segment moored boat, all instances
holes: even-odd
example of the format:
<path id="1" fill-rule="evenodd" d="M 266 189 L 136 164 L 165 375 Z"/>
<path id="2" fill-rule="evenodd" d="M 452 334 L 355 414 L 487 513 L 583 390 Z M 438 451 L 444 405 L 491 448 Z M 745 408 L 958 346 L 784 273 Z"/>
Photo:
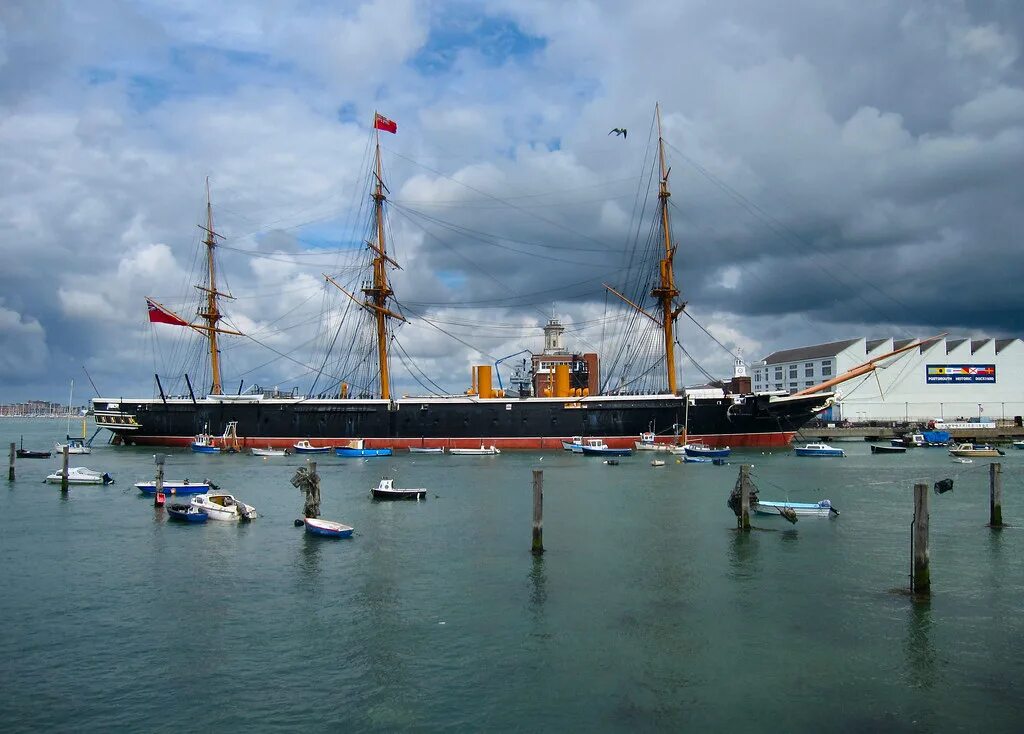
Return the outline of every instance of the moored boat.
<path id="1" fill-rule="evenodd" d="M 230 494 L 218 492 L 197 495 L 191 499 L 191 504 L 195 507 L 209 515 L 210 519 L 222 521 L 238 521 L 254 519 L 258 516 L 254 507 L 238 500 Z"/>
<path id="2" fill-rule="evenodd" d="M 69 485 L 105 485 L 113 483 L 114 479 L 106 472 L 101 472 L 89 469 L 85 467 L 69 467 L 68 471 L 67 480 Z M 62 470 L 58 470 L 46 477 L 46 482 L 52 484 L 61 484 L 63 480 Z"/>
<path id="3" fill-rule="evenodd" d="M 371 498 L 379 500 L 415 500 L 426 499 L 426 488 L 396 488 L 393 484 L 393 479 L 384 476 L 377 487 L 371 489 Z"/>
<path id="4" fill-rule="evenodd" d="M 872 454 L 901 454 L 906 453 L 908 447 L 904 446 L 890 445 L 890 446 L 870 444 L 870 450 Z"/>
<path id="5" fill-rule="evenodd" d="M 654 451 L 667 452 L 671 451 L 673 447 L 671 443 L 658 443 L 656 434 L 652 432 L 644 432 L 640 434 L 640 441 L 634 441 L 634 448 L 638 451 Z"/>
<path id="6" fill-rule="evenodd" d="M 269 447 L 265 448 L 251 448 L 251 455 L 265 457 L 274 457 L 287 456 L 289 453 L 287 449 L 277 449 Z"/>
<path id="7" fill-rule="evenodd" d="M 202 433 L 195 436 L 190 445 L 192 452 L 197 453 L 215 454 L 221 452 L 221 448 L 215 445 L 213 436 L 206 433 Z"/>
<path id="8" fill-rule="evenodd" d="M 391 456 L 393 452 L 391 448 L 369 448 L 365 447 L 363 439 L 357 439 L 348 442 L 346 445 L 335 447 L 335 455 L 345 457 L 374 457 Z"/>
<path id="9" fill-rule="evenodd" d="M 166 506 L 169 519 L 189 523 L 201 523 L 206 522 L 209 516 L 206 512 L 191 504 L 185 504 L 177 503 Z"/>
<path id="10" fill-rule="evenodd" d="M 581 436 L 574 436 L 568 441 L 562 440 L 561 442 L 563 450 L 570 451 L 574 453 L 582 453 L 583 439 Z"/>
<path id="11" fill-rule="evenodd" d="M 614 448 L 610 447 L 600 439 L 587 439 L 582 448 L 583 455 L 610 456 L 630 456 L 633 450 L 629 448 Z"/>
<path id="12" fill-rule="evenodd" d="M 809 443 L 802 447 L 794 447 L 794 451 L 797 456 L 839 457 L 845 457 L 845 450 L 832 447 L 824 443 Z"/>
<path id="13" fill-rule="evenodd" d="M 166 494 L 174 495 L 197 494 L 206 494 L 212 490 L 217 491 L 216 485 L 207 480 L 200 482 L 192 483 L 187 479 L 182 480 L 164 480 L 162 491 Z M 151 495 L 156 493 L 156 485 L 154 481 L 148 482 L 138 482 L 134 485 L 141 493 Z"/>
<path id="14" fill-rule="evenodd" d="M 759 500 L 751 505 L 751 511 L 761 515 L 782 515 L 781 510 L 791 510 L 796 516 L 821 517 L 827 517 L 841 514 L 832 505 L 828 499 L 813 503 L 801 503 L 770 501 Z"/>
<path id="15" fill-rule="evenodd" d="M 444 449 L 440 447 L 433 448 L 429 447 L 409 447 L 408 452 L 414 454 L 431 454 L 435 455 L 444 453 Z"/>
<path id="16" fill-rule="evenodd" d="M 293 444 L 293 448 L 297 454 L 327 454 L 331 452 L 333 448 L 332 446 L 315 446 L 308 440 L 300 440 Z"/>
<path id="17" fill-rule="evenodd" d="M 1013 441 L 1013 445 L 1015 449 L 1024 449 L 1024 440 Z"/>
<path id="18" fill-rule="evenodd" d="M 682 446 L 683 451 L 687 456 L 696 457 L 719 458 L 727 457 L 731 454 L 731 450 L 729 446 L 718 448 L 714 447 L 710 447 L 700 442 L 689 442 Z"/>
<path id="19" fill-rule="evenodd" d="M 982 445 L 970 443 L 962 443 L 949 450 L 949 455 L 959 457 L 996 457 L 1004 455 L 1003 451 L 988 445 Z"/>
<path id="20" fill-rule="evenodd" d="M 350 526 L 335 522 L 323 520 L 318 518 L 313 518 L 305 517 L 303 521 L 306 533 L 312 535 L 323 537 L 336 538 L 349 538 L 353 535 L 354 528 Z"/>
<path id="21" fill-rule="evenodd" d="M 68 454 L 77 455 L 84 455 L 91 454 L 92 449 L 84 440 L 75 438 L 67 437 L 66 444 L 56 443 L 55 448 L 56 453 L 62 454 L 66 446 Z"/>
<path id="22" fill-rule="evenodd" d="M 479 448 L 449 448 L 448 453 L 452 455 L 496 455 L 501 453 L 499 449 L 492 445 L 486 448 L 482 443 Z"/>

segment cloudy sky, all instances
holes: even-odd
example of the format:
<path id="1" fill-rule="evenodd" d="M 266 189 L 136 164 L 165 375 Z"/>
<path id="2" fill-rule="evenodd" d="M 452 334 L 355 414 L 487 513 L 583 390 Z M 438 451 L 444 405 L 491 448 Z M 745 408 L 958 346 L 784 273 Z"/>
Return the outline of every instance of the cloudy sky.
<path id="1" fill-rule="evenodd" d="M 59 397 L 87 370 L 105 395 L 152 394 L 154 371 L 172 381 L 189 351 L 176 327 L 148 324 L 144 297 L 187 308 L 205 209 L 204 179 L 209 175 L 217 228 L 225 237 L 220 264 L 232 293 L 231 323 L 257 338 L 225 341 L 225 382 L 308 387 L 340 305 L 320 273 L 344 274 L 366 229 L 366 159 L 374 109 L 399 122 L 399 132 L 382 140 L 392 208 L 389 245 L 404 268 L 392 280 L 411 322 L 398 331 L 404 358 L 446 389 L 466 389 L 469 365 L 540 345 L 540 326 L 552 312 L 570 326 L 570 347 L 599 349 L 618 324 L 601 284 L 625 280 L 634 243 L 648 232 L 635 213 L 645 191 L 653 106 L 660 100 L 670 163 L 678 280 L 693 316 L 725 346 L 753 360 L 777 349 L 860 335 L 1022 335 L 1024 168 L 1024 11 L 1015 0 L 782 0 L 681 0 L 671 3 L 496 1 L 245 2 L 4 0 L 0 16 L 0 401 Z M 731 357 L 689 321 L 681 320 L 684 344 L 698 361 L 716 374 L 730 374 Z M 397 392 L 422 391 L 401 362 L 394 366 Z M 702 379 L 683 359 L 685 382 Z M 625 140 L 607 134 L 615 126 L 630 130 Z"/>

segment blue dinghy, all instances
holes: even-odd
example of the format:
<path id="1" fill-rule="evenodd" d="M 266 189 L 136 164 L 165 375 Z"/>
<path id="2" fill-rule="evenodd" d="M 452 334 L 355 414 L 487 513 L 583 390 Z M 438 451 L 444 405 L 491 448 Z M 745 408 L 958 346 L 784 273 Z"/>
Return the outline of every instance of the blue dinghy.
<path id="1" fill-rule="evenodd" d="M 347 538 L 351 537 L 354 529 L 353 527 L 330 521 L 307 517 L 303 519 L 303 523 L 308 534 L 325 537 L 338 538 Z"/>
<path id="2" fill-rule="evenodd" d="M 167 508 L 169 519 L 189 523 L 202 523 L 207 521 L 209 515 L 195 506 L 190 504 L 171 504 Z"/>

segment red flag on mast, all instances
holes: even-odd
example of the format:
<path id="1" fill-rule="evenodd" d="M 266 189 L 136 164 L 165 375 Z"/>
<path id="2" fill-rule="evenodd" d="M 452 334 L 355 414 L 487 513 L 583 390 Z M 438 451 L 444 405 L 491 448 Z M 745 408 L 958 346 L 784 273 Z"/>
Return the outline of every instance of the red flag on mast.
<path id="1" fill-rule="evenodd" d="M 397 133 L 397 123 L 394 121 L 378 113 L 375 113 L 374 126 L 376 129 L 395 134 Z"/>
<path id="2" fill-rule="evenodd" d="M 162 323 L 180 326 L 191 326 L 188 322 L 177 316 L 147 297 L 147 305 L 149 321 L 155 323 Z"/>

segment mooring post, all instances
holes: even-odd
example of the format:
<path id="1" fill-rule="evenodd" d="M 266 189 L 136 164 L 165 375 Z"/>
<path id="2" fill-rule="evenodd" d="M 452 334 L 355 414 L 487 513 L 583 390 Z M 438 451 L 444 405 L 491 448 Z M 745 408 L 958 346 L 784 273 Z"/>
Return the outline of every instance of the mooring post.
<path id="1" fill-rule="evenodd" d="M 750 484 L 749 475 L 750 465 L 743 464 L 740 468 L 741 506 L 740 514 L 737 518 L 737 528 L 746 531 L 751 530 L 750 519 Z"/>
<path id="2" fill-rule="evenodd" d="M 920 483 L 914 485 L 914 516 L 912 528 L 913 565 L 912 584 L 912 591 L 917 594 L 930 595 L 929 542 L 929 496 L 927 484 Z"/>
<path id="3" fill-rule="evenodd" d="M 15 467 L 16 445 L 14 442 L 10 442 L 9 463 L 9 467 L 8 480 L 12 482 L 15 481 Z"/>
<path id="4" fill-rule="evenodd" d="M 1002 498 L 1001 463 L 998 462 L 990 464 L 990 516 L 989 525 L 1000 529 L 1003 525 L 1001 503 L 1002 505 Z M 13 462 L 12 464 L 12 479 L 13 477 Z"/>
<path id="5" fill-rule="evenodd" d="M 533 469 L 533 509 L 532 532 L 532 553 L 536 555 L 544 554 L 543 540 L 543 470 L 537 469 Z"/>
<path id="6" fill-rule="evenodd" d="M 61 486 L 61 490 L 62 494 L 66 494 L 68 491 L 68 476 L 69 448 L 67 444 L 62 447 L 62 463 Z"/>
<path id="7" fill-rule="evenodd" d="M 165 455 L 161 454 L 156 454 L 154 458 L 157 468 L 155 482 L 154 507 L 162 507 L 166 500 L 165 495 L 163 490 L 164 486 L 164 473 Z"/>

